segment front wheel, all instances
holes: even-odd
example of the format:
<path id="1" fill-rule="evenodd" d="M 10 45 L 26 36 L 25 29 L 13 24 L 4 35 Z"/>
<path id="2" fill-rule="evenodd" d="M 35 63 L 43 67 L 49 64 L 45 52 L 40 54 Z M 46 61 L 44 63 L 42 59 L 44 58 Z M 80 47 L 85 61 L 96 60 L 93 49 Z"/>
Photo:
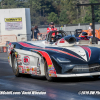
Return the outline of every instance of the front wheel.
<path id="1" fill-rule="evenodd" d="M 53 77 L 49 77 L 49 74 L 47 62 L 45 60 L 44 64 L 45 76 L 48 81 L 53 81 L 55 79 Z"/>
<path id="2" fill-rule="evenodd" d="M 12 68 L 15 75 L 17 77 L 21 76 L 20 72 L 19 74 L 19 69 L 18 65 L 17 60 L 14 54 L 12 54 Z"/>

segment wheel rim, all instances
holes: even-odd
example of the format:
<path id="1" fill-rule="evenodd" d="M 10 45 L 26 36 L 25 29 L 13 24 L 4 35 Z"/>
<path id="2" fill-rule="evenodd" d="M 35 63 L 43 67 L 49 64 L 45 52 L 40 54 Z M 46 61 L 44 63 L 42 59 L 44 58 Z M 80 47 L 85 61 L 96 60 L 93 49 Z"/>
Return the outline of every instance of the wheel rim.
<path id="1" fill-rule="evenodd" d="M 14 66 L 16 70 L 17 68 L 17 62 L 15 58 L 14 63 L 15 61 L 15 66 Z"/>

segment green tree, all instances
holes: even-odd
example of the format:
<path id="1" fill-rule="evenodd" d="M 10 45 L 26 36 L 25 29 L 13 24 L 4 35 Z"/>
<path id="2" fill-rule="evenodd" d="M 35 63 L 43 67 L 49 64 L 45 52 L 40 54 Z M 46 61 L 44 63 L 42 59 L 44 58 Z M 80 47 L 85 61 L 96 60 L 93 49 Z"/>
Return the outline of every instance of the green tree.
<path id="1" fill-rule="evenodd" d="M 77 15 L 76 11 L 77 13 L 76 7 L 77 1 L 75 0 L 62 0 L 61 3 L 62 4 L 61 8 L 62 10 L 66 10 L 67 12 L 67 16 L 69 20 L 69 24 L 72 24 L 74 20 L 77 20 Z"/>
<path id="2" fill-rule="evenodd" d="M 62 10 L 60 13 L 59 21 L 61 21 L 58 23 L 63 24 L 68 24 L 69 20 L 68 18 L 67 11 L 66 10 Z"/>
<path id="3" fill-rule="evenodd" d="M 56 24 L 60 23 L 58 21 L 57 13 L 56 15 L 54 12 L 51 12 L 48 16 L 48 22 L 51 23 L 49 22 L 54 22 Z"/>

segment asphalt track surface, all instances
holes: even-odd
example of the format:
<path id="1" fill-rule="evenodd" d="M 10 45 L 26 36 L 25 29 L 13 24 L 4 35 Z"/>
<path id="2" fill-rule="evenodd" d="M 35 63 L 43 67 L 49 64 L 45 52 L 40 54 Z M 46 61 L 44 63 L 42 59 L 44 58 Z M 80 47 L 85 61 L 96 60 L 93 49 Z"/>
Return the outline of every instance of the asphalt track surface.
<path id="1" fill-rule="evenodd" d="M 100 78 L 98 79 L 97 80 L 91 77 L 73 78 L 58 78 L 53 82 L 49 82 L 43 77 L 36 77 L 24 75 L 21 77 L 15 77 L 13 73 L 12 68 L 9 66 L 7 58 L 7 54 L 5 53 L 0 53 L 0 96 L 0 100 L 34 100 L 100 100 L 100 94 L 91 94 L 93 92 L 99 91 L 100 92 L 100 82 Z M 36 92 L 42 91 L 46 93 L 47 94 L 42 95 L 38 94 L 32 94 L 32 91 L 38 91 Z M 1 92 L 10 92 L 10 91 L 14 93 L 15 91 L 15 93 L 19 92 L 20 94 L 15 95 L 7 94 L 2 94 Z M 80 95 L 81 91 L 88 91 L 90 94 L 86 94 L 86 92 L 84 95 Z M 21 91 L 27 92 L 31 91 L 31 94 L 22 94 L 23 92 Z"/>

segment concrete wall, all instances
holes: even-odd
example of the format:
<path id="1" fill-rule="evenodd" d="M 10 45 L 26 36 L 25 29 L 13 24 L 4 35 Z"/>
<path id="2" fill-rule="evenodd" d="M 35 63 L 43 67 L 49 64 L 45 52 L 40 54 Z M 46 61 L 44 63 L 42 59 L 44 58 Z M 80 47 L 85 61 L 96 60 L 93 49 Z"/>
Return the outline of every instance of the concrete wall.
<path id="1" fill-rule="evenodd" d="M 56 27 L 58 30 L 62 30 L 61 29 L 65 31 L 76 31 L 74 30 L 79 29 L 88 30 L 89 26 L 90 25 L 80 25 L 80 24 L 76 26 L 68 26 L 64 25 L 64 27 L 60 28 L 62 27 Z M 39 28 L 40 32 L 42 33 L 47 32 L 47 28 Z M 99 29 L 100 28 L 100 24 L 95 24 L 95 29 Z"/>
<path id="2" fill-rule="evenodd" d="M 28 8 L 15 8 L 13 9 L 0 9 L 0 35 L 11 35 L 15 34 L 13 35 L 24 34 L 30 34 L 31 36 L 31 24 L 30 13 L 30 9 Z M 23 19 L 20 21 L 16 20 L 18 21 L 15 20 L 6 22 L 8 21 L 7 20 L 17 19 L 19 18 Z"/>
<path id="3" fill-rule="evenodd" d="M 25 8 L 25 12 L 26 22 L 26 32 L 27 34 L 31 34 L 31 22 L 30 13 L 30 9 L 29 8 Z"/>

